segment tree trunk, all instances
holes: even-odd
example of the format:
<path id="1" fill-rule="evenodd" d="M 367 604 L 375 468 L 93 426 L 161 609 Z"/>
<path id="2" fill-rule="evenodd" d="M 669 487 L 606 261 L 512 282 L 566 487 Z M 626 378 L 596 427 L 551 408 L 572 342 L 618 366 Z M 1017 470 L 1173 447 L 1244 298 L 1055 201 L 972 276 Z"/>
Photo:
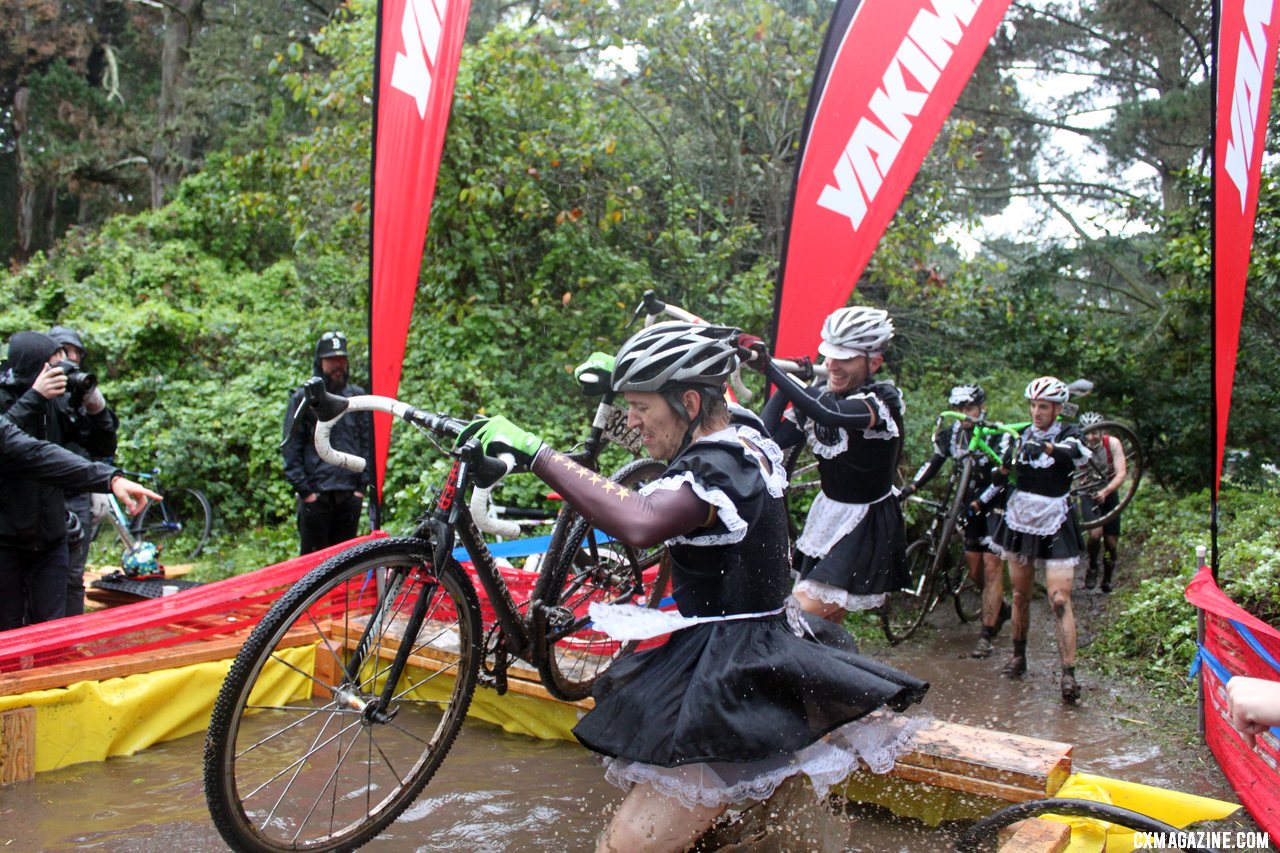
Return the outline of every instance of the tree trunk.
<path id="1" fill-rule="evenodd" d="M 176 0 L 165 7 L 164 18 L 165 30 L 161 66 L 161 87 L 157 115 L 157 134 L 150 156 L 151 190 L 151 207 L 156 208 L 162 206 L 168 191 L 180 181 L 194 157 L 196 142 L 194 133 L 182 126 L 186 77 L 192 47 L 203 25 L 203 0 Z"/>
<path id="2" fill-rule="evenodd" d="M 40 218 L 48 213 L 48 205 L 42 201 L 42 190 L 37 177 L 33 172 L 27 150 L 26 133 L 29 127 L 30 89 L 22 85 L 15 92 L 13 102 L 12 123 L 16 141 L 16 242 L 13 259 L 18 264 L 24 264 L 38 248 L 37 236 L 46 233 L 46 225 Z"/>

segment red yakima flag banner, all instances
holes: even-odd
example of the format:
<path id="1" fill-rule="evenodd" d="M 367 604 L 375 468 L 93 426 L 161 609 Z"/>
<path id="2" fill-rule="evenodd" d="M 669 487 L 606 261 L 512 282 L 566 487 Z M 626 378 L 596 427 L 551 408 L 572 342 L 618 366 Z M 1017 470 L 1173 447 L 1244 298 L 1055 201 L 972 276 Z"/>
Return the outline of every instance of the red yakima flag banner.
<path id="1" fill-rule="evenodd" d="M 1258 199 L 1258 189 L 1277 55 L 1278 0 L 1223 0 L 1220 7 L 1219 41 L 1217 50 L 1216 141 L 1214 156 L 1214 304 L 1215 350 L 1214 383 L 1216 399 L 1214 495 L 1220 482 L 1244 298 Z"/>
<path id="2" fill-rule="evenodd" d="M 393 397 L 397 394 L 410 319 L 468 14 L 471 0 L 380 0 L 378 8 L 372 179 L 370 335 L 371 393 Z M 392 416 L 375 414 L 376 483 L 379 498 L 384 479 Z"/>
<path id="3" fill-rule="evenodd" d="M 824 317 L 846 302 L 882 234 L 1011 2 L 1006 0 L 839 0 L 825 39 L 809 101 L 784 252 L 775 298 L 775 353 L 784 356 L 814 355 Z"/>

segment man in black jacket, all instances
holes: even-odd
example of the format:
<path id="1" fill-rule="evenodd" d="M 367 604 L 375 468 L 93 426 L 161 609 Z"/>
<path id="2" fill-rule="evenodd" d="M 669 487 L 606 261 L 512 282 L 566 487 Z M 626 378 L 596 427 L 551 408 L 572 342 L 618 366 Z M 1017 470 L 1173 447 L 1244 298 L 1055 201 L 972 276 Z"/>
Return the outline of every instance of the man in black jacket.
<path id="1" fill-rule="evenodd" d="M 0 489 L 9 489 L 16 481 L 31 482 L 75 492 L 113 492 L 129 514 L 137 515 L 146 506 L 148 500 L 160 500 L 160 495 L 122 476 L 121 472 L 109 465 L 88 461 L 57 445 L 30 437 L 5 418 L 0 417 Z M 25 622 L 26 596 L 13 593 L 24 589 L 29 576 L 21 563 L 23 551 L 0 545 L 0 630 L 19 627 Z"/>
<path id="2" fill-rule="evenodd" d="M 65 616 L 68 563 L 67 536 L 67 514 L 63 487 L 47 480 L 26 479 L 12 464 L 0 471 L 0 631 Z M 55 400 L 67 390 L 67 375 L 56 365 L 65 353 L 55 341 L 42 333 L 20 332 L 10 338 L 7 359 L 0 367 L 0 413 L 15 427 L 34 438 L 61 445 L 62 435 Z"/>
<path id="3" fill-rule="evenodd" d="M 331 445 L 337 450 L 363 457 L 366 461 L 365 471 L 358 474 L 320 460 L 314 447 L 313 438 L 316 421 L 314 414 L 307 409 L 295 429 L 293 420 L 303 397 L 299 388 L 291 394 L 284 418 L 284 471 L 298 498 L 297 513 L 301 553 L 305 554 L 351 539 L 356 535 L 364 495 L 372 476 L 373 440 L 372 416 L 368 413 L 355 413 L 340 420 L 331 434 Z M 365 390 L 349 382 L 348 341 L 341 332 L 324 332 L 317 344 L 313 365 L 314 375 L 323 377 L 328 392 L 345 397 L 363 395 Z"/>
<path id="4" fill-rule="evenodd" d="M 119 420 L 108 405 L 101 391 L 95 384 L 91 390 L 64 394 L 56 399 L 64 447 L 86 459 L 101 461 L 113 457 L 117 448 Z M 96 528 L 91 495 L 83 491 L 73 490 L 66 493 L 67 509 L 79 518 L 81 535 L 69 541 L 69 567 L 67 585 L 66 616 L 84 613 L 84 571 L 89 549 Z M 80 335 L 73 329 L 63 326 L 55 326 L 47 333 L 62 349 L 65 360 L 83 369 L 88 354 Z"/>

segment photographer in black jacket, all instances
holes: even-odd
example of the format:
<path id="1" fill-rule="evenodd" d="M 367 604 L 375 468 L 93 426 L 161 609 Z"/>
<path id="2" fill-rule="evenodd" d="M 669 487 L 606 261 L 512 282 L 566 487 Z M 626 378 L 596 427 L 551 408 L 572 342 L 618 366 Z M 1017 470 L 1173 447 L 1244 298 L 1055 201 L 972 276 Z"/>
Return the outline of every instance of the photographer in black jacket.
<path id="1" fill-rule="evenodd" d="M 56 619 L 65 615 L 68 566 L 68 518 L 63 489 L 56 485 L 6 476 L 0 478 L 0 630 Z M 68 373 L 58 365 L 66 354 L 60 345 L 47 335 L 34 332 L 20 332 L 10 337 L 7 360 L 0 367 L 0 413 L 29 436 L 62 445 L 63 437 L 56 400 L 68 390 Z"/>
<path id="2" fill-rule="evenodd" d="M 357 413 L 339 420 L 331 435 L 332 446 L 337 450 L 363 457 L 367 463 L 364 472 L 358 474 L 322 461 L 314 448 L 315 415 L 309 408 L 304 411 L 301 422 L 294 428 L 293 419 L 302 398 L 301 388 L 292 393 L 284 417 L 284 471 L 298 498 L 297 512 L 301 555 L 352 539 L 356 535 L 364 496 L 372 477 L 373 439 L 372 416 L 368 413 Z M 317 344 L 313 364 L 314 375 L 322 377 L 329 392 L 345 397 L 363 395 L 365 390 L 349 382 L 348 341 L 344 334 L 332 330 L 323 334 Z"/>
<path id="3" fill-rule="evenodd" d="M 7 490 L 18 480 L 73 491 L 113 492 L 130 514 L 136 515 L 146 507 L 148 500 L 160 500 L 160 495 L 122 476 L 119 470 L 105 464 L 90 462 L 52 443 L 30 437 L 5 418 L 0 417 L 0 490 Z M 19 627 L 24 623 L 26 612 L 25 589 L 28 581 L 22 549 L 11 549 L 0 543 L 0 630 Z M 14 591 L 24 591 L 20 596 Z"/>
<path id="4" fill-rule="evenodd" d="M 61 366 L 69 373 L 68 392 L 56 399 L 64 447 L 84 458 L 96 461 L 111 460 L 117 449 L 119 420 L 108 405 L 92 374 L 84 371 L 88 352 L 79 334 L 73 329 L 63 326 L 54 326 L 47 334 L 62 347 L 65 360 Z M 68 538 L 69 566 L 66 597 L 66 615 L 77 615 L 84 612 L 84 573 L 89 547 L 96 530 L 91 494 L 78 490 L 66 492 L 67 509 L 79 519 L 81 535 Z"/>

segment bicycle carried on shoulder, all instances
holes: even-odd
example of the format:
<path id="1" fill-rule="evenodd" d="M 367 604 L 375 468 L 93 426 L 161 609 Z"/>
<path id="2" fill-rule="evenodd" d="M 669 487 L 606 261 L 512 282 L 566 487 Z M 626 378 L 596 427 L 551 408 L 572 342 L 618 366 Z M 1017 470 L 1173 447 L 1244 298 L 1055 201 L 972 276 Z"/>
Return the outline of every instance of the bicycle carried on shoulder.
<path id="1" fill-rule="evenodd" d="M 964 525 L 968 516 L 967 496 L 976 458 L 983 454 L 999 466 L 1002 461 L 1000 455 L 986 439 L 1003 434 L 1017 435 L 1016 431 L 1005 425 L 966 417 L 962 412 L 946 411 L 939 414 L 939 424 L 948 418 L 973 421 L 970 440 L 963 456 L 953 464 L 942 499 L 934 499 L 913 495 L 908 500 L 925 505 L 930 513 L 930 520 L 923 537 L 909 545 L 906 552 L 909 580 L 907 586 L 889 593 L 880 613 L 882 631 L 890 643 L 897 644 L 910 637 L 943 598 L 950 597 L 960 621 L 967 622 L 981 617 L 982 587 L 971 578 L 963 553 Z"/>
<path id="2" fill-rule="evenodd" d="M 109 510 L 105 524 L 99 525 L 90 547 L 88 563 L 94 565 L 121 564 L 128 576 L 131 556 L 139 553 L 148 542 L 155 547 L 158 556 L 174 562 L 187 562 L 200 556 L 211 535 L 213 518 L 210 502 L 201 491 L 188 487 L 166 488 L 160 480 L 160 468 L 147 472 L 125 472 L 125 476 L 143 483 L 163 497 L 161 502 L 149 502 L 140 514 L 132 518 L 127 515 L 113 494 L 107 493 L 104 497 Z M 114 552 L 113 546 L 124 550 Z"/>
<path id="3" fill-rule="evenodd" d="M 204 772 L 206 796 L 215 825 L 232 848 L 251 851 L 344 850 L 359 846 L 386 828 L 414 801 L 444 760 L 461 727 L 477 683 L 505 693 L 511 663 L 520 659 L 536 665 L 552 695 L 580 697 L 611 663 L 634 647 L 595 633 L 586 611 L 590 602 L 658 604 L 669 570 L 661 548 L 642 554 L 602 536 L 569 507 L 561 512 L 530 601 L 517 604 L 463 496 L 474 485 L 483 493 L 507 473 L 510 464 L 483 456 L 474 440 L 445 451 L 454 461 L 413 534 L 363 543 L 329 559 L 296 583 L 254 629 L 232 666 L 214 707 L 205 747 Z M 364 460 L 333 452 L 327 441 L 334 422 L 350 411 L 387 411 L 438 439 L 454 441 L 469 423 L 380 396 L 342 398 L 326 394 L 321 380 L 310 381 L 305 398 L 317 411 L 315 445 L 326 461 L 359 468 Z M 665 470 L 659 461 L 644 459 L 629 464 L 608 479 L 631 488 Z M 486 632 L 474 580 L 483 588 L 496 620 Z M 607 430 L 596 425 L 584 455 L 596 454 Z M 474 566 L 475 580 L 459 563 L 464 558 Z"/>

